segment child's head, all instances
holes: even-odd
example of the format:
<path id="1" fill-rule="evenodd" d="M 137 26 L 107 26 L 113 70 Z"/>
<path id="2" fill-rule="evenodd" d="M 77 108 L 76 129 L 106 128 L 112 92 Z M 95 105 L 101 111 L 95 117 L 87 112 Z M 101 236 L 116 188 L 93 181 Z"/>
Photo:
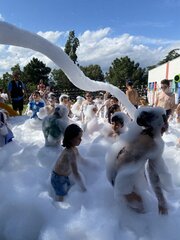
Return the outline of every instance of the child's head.
<path id="1" fill-rule="evenodd" d="M 116 114 L 112 116 L 111 120 L 112 130 L 113 128 L 114 132 L 119 133 L 119 131 L 122 127 L 123 129 L 124 124 L 124 120 L 122 116 L 120 116 L 117 114 Z"/>
<path id="2" fill-rule="evenodd" d="M 59 103 L 62 104 L 62 103 L 67 104 L 69 100 L 69 96 L 65 94 L 62 94 L 59 98 Z"/>
<path id="3" fill-rule="evenodd" d="M 119 102 L 119 101 L 115 96 L 111 96 L 110 101 L 111 105 L 116 104 L 120 103 Z"/>
<path id="4" fill-rule="evenodd" d="M 126 87 L 128 88 L 132 88 L 133 87 L 133 83 L 132 80 L 128 80 L 126 83 Z"/>
<path id="5" fill-rule="evenodd" d="M 79 145 L 81 141 L 83 131 L 82 130 L 78 125 L 74 124 L 70 124 L 66 129 L 64 135 L 63 143 L 63 147 L 69 148 L 74 147 Z"/>
<path id="6" fill-rule="evenodd" d="M 40 99 L 41 97 L 40 92 L 39 91 L 35 91 L 32 96 L 34 97 L 32 98 L 36 101 Z"/>
<path id="7" fill-rule="evenodd" d="M 114 112 L 119 112 L 120 110 L 120 106 L 118 104 L 114 104 L 108 108 L 108 122 L 111 123 L 111 118 L 112 114 L 116 113 Z"/>

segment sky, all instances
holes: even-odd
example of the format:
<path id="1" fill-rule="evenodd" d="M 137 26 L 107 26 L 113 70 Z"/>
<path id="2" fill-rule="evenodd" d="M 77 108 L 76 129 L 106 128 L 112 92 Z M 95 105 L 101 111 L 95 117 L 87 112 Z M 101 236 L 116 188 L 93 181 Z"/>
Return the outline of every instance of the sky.
<path id="1" fill-rule="evenodd" d="M 128 0 L 124 1 L 120 0 L 115 0 L 109 1 L 105 0 L 94 0 L 90 1 L 84 0 L 51 0 L 39 1 L 33 0 L 28 2 L 20 0 L 0 0 L 0 20 L 7 22 L 21 28 L 40 35 L 52 42 L 63 49 L 67 39 L 69 31 L 74 30 L 76 35 L 80 41 L 80 45 L 77 52 L 79 65 L 85 66 L 92 64 L 99 64 L 105 73 L 115 58 L 128 56 L 136 62 L 139 62 L 142 67 L 146 67 L 155 64 L 166 56 L 169 51 L 180 46 L 180 41 L 179 39 L 180 31 L 178 27 L 180 23 L 179 15 L 180 5 L 180 0 L 161 0 L 157 1 L 139 0 Z M 18 63 L 22 67 L 28 63 L 33 57 L 37 57 L 49 66 L 53 68 L 57 67 L 46 57 L 38 53 L 16 47 L 0 45 L 0 75 L 10 70 L 11 67 Z"/>

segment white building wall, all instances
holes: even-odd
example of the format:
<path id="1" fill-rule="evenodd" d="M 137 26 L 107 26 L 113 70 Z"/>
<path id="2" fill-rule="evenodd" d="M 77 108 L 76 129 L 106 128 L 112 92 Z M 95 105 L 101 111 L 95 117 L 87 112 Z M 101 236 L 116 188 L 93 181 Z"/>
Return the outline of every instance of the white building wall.
<path id="1" fill-rule="evenodd" d="M 161 83 L 160 85 L 161 80 L 165 79 L 170 80 L 170 86 L 172 90 L 172 91 L 176 92 L 177 98 L 178 100 L 180 97 L 177 92 L 178 91 L 176 86 L 173 80 L 174 80 L 175 75 L 179 75 L 180 73 L 180 57 L 179 57 L 175 59 L 159 66 L 151 70 L 149 70 L 148 75 L 148 99 L 150 104 L 153 105 L 156 99 L 156 96 L 159 91 L 161 91 Z"/>
<path id="2" fill-rule="evenodd" d="M 165 64 L 167 63 L 163 64 L 151 70 L 149 70 L 148 75 L 148 83 L 155 82 L 157 82 L 159 84 L 161 81 L 162 80 L 166 78 L 166 72 L 167 64 Z"/>

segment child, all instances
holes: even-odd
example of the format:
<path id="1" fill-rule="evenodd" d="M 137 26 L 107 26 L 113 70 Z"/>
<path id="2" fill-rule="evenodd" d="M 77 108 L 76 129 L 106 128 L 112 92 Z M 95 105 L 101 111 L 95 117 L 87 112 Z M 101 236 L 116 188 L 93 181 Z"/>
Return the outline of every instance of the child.
<path id="1" fill-rule="evenodd" d="M 68 114 L 68 110 L 66 106 L 60 105 L 56 107 L 53 114 L 51 115 L 46 116 L 42 121 L 42 130 L 44 135 L 45 141 L 45 145 L 48 146 L 58 146 L 61 142 L 61 140 L 64 134 L 66 128 L 69 124 Z M 37 113 L 39 117 L 41 116 Z M 39 113 L 41 113 L 40 111 Z"/>
<path id="2" fill-rule="evenodd" d="M 171 183 L 171 177 L 167 170 L 162 158 L 163 150 L 163 141 L 161 137 L 163 133 L 167 129 L 168 125 L 165 111 L 161 108 L 150 108 L 144 107 L 139 109 L 136 121 L 141 128 L 137 129 L 136 134 L 132 134 L 132 130 L 135 133 L 135 129 L 131 129 L 126 137 L 128 141 L 123 145 L 117 155 L 112 157 L 111 151 L 107 157 L 107 177 L 114 187 L 115 192 L 118 196 L 118 199 L 122 198 L 131 209 L 140 213 L 144 213 L 144 203 L 143 198 L 144 194 L 144 179 L 145 181 L 144 171 L 146 163 L 148 164 L 147 172 L 148 172 L 150 182 L 158 201 L 159 214 L 168 214 L 168 209 L 166 200 L 163 193 L 163 189 L 167 190 Z M 116 146 L 119 148 L 120 143 Z"/>
<path id="3" fill-rule="evenodd" d="M 57 201 L 62 201 L 64 200 L 64 196 L 66 196 L 71 186 L 70 180 L 69 179 L 69 175 L 72 173 L 75 179 L 81 188 L 82 191 L 86 191 L 86 188 L 79 173 L 77 165 L 77 161 L 79 156 L 80 156 L 77 148 L 75 147 L 80 144 L 82 135 L 82 129 L 78 126 L 75 124 L 70 124 L 66 129 L 64 135 L 63 143 L 63 147 L 65 147 L 56 163 L 52 172 L 51 179 L 51 183 L 55 191 L 57 199 Z"/>
<path id="4" fill-rule="evenodd" d="M 108 122 L 111 123 L 111 119 L 113 114 L 116 112 L 122 111 L 120 110 L 120 106 L 118 104 L 114 104 L 109 107 L 107 112 Z"/>
<path id="5" fill-rule="evenodd" d="M 125 130 L 127 126 L 127 125 L 130 121 L 129 117 L 124 113 L 122 112 L 115 112 L 112 116 L 111 121 L 112 131 L 109 136 L 116 137 L 120 135 L 122 132 L 123 134 Z"/>
<path id="6" fill-rule="evenodd" d="M 28 105 L 28 115 L 31 115 L 31 118 L 38 118 L 37 114 L 39 111 L 39 109 L 44 107 L 45 105 L 45 104 L 44 100 L 41 99 L 40 92 L 36 91 L 32 94 L 32 101 L 31 99 Z"/>
<path id="7" fill-rule="evenodd" d="M 0 147 L 2 147 L 6 144 L 12 141 L 13 136 L 14 137 L 12 132 L 10 128 L 8 126 L 6 121 L 6 117 L 3 111 L 0 110 Z"/>

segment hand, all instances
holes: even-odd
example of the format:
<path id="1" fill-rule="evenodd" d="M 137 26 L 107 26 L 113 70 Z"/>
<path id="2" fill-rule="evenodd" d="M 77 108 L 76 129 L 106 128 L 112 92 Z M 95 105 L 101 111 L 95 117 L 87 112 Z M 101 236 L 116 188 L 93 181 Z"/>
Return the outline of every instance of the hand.
<path id="1" fill-rule="evenodd" d="M 82 188 L 81 186 L 81 191 L 84 192 L 88 191 L 87 190 L 85 186 L 83 186 Z"/>
<path id="2" fill-rule="evenodd" d="M 167 215 L 168 213 L 168 208 L 166 206 L 162 205 L 159 204 L 158 206 L 159 210 L 159 214 L 163 215 Z"/>

